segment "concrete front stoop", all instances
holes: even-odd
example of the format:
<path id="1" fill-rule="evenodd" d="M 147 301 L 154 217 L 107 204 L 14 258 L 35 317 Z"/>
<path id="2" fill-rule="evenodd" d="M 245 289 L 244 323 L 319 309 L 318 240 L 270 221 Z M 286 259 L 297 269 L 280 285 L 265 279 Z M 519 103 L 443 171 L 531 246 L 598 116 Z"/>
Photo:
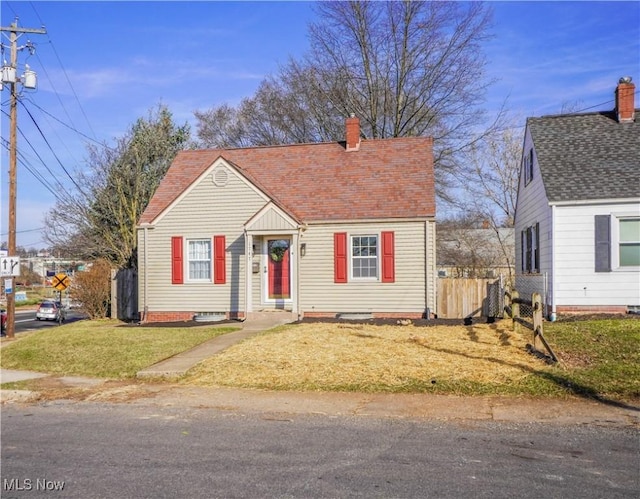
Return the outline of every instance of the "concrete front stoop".
<path id="1" fill-rule="evenodd" d="M 255 324 L 265 324 L 267 329 L 281 325 L 294 322 L 298 320 L 298 315 L 294 312 L 283 310 L 260 310 L 262 311 L 251 312 L 247 313 L 247 317 L 244 323 L 244 327 L 256 327 Z"/>

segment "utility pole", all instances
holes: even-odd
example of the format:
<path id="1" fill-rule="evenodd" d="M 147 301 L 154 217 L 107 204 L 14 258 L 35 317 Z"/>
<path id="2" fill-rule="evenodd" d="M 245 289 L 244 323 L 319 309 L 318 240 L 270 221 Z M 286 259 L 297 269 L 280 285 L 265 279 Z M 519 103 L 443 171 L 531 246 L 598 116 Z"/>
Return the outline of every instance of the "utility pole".
<path id="1" fill-rule="evenodd" d="M 10 66 L 2 66 L 2 84 L 8 83 L 10 87 L 10 138 L 9 161 L 9 226 L 8 249 L 9 256 L 17 256 L 16 237 L 17 181 L 17 108 L 18 92 L 17 85 L 21 81 L 26 88 L 35 88 L 35 73 L 26 71 L 22 78 L 17 77 L 17 56 L 18 50 L 26 47 L 32 50 L 33 46 L 29 43 L 23 47 L 18 48 L 17 43 L 19 37 L 26 33 L 39 34 L 46 34 L 46 29 L 18 28 L 17 18 L 9 27 L 0 27 L 0 32 L 8 32 L 11 47 Z M 13 275 L 5 277 L 10 281 L 10 292 L 6 292 L 7 304 L 7 314 L 6 333 L 8 338 L 14 338 L 15 334 L 15 280 Z"/>

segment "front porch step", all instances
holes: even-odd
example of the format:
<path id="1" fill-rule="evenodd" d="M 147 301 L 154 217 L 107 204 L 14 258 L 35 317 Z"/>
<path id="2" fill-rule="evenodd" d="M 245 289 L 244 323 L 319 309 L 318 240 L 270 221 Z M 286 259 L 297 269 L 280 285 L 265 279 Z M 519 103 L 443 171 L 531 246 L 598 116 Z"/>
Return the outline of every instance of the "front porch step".
<path id="1" fill-rule="evenodd" d="M 289 311 L 277 310 L 260 310 L 262 311 L 250 312 L 246 316 L 245 324 L 260 323 L 273 323 L 275 325 L 291 323 L 297 321 L 298 317 L 297 313 Z"/>

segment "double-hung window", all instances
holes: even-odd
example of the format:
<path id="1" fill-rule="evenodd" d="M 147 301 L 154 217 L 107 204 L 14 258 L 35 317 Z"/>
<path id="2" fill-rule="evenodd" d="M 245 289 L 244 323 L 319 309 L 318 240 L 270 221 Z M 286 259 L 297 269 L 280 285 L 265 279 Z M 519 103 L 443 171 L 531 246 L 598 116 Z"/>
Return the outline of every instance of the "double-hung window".
<path id="1" fill-rule="evenodd" d="M 395 231 L 382 231 L 377 234 L 354 234 L 350 235 L 346 232 L 334 233 L 334 283 L 346 284 L 351 281 L 378 281 L 382 283 L 394 283 L 396 278 L 395 253 Z"/>
<path id="2" fill-rule="evenodd" d="M 189 281 L 211 281 L 212 263 L 211 239 L 194 239 L 192 240 L 188 240 L 188 277 Z"/>
<path id="3" fill-rule="evenodd" d="M 619 218 L 619 267 L 640 267 L 640 218 Z"/>
<path id="4" fill-rule="evenodd" d="M 351 237 L 351 261 L 352 277 L 355 279 L 376 279 L 378 276 L 378 235 L 355 235 Z"/>

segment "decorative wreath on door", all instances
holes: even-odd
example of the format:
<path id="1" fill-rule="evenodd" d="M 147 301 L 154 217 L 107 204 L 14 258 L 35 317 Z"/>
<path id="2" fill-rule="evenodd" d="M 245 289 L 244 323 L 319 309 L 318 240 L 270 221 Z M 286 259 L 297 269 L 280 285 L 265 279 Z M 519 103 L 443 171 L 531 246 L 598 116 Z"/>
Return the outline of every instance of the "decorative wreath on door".
<path id="1" fill-rule="evenodd" d="M 288 248 L 281 246 L 272 246 L 270 249 L 269 255 L 272 261 L 277 262 L 278 262 L 282 261 L 285 253 Z"/>

